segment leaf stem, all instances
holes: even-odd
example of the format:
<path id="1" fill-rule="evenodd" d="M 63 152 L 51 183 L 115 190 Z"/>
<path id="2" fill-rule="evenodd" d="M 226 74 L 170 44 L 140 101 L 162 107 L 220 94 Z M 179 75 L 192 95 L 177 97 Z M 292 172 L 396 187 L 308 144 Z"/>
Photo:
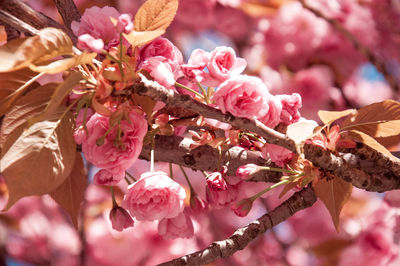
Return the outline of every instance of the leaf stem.
<path id="1" fill-rule="evenodd" d="M 172 163 L 169 163 L 169 170 L 170 178 L 173 179 L 174 179 L 173 176 L 173 170 Z"/>

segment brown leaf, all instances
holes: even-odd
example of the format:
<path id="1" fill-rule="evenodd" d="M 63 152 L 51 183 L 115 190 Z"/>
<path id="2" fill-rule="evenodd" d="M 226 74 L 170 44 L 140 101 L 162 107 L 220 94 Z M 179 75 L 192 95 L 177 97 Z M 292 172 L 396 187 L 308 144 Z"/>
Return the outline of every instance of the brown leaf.
<path id="1" fill-rule="evenodd" d="M 314 121 L 301 121 L 291 124 L 287 127 L 286 135 L 297 143 L 300 143 L 304 141 L 312 136 L 314 132 L 314 128 L 318 126 Z"/>
<path id="2" fill-rule="evenodd" d="M 13 40 L 0 47 L 0 72 L 7 72 L 17 70 L 28 66 L 32 64 L 36 64 L 53 58 L 60 55 L 67 55 L 72 54 L 72 42 L 66 33 L 59 29 L 51 28 L 45 28 L 40 30 L 39 34 L 35 36 L 23 39 L 22 38 Z"/>
<path id="3" fill-rule="evenodd" d="M 96 53 L 87 53 L 83 53 L 69 58 L 57 60 L 45 65 L 41 65 L 35 66 L 37 65 L 31 64 L 29 65 L 30 69 L 37 72 L 42 72 L 50 74 L 55 74 L 61 72 L 62 72 L 76 66 L 91 63 L 92 61 L 97 55 Z"/>
<path id="4" fill-rule="evenodd" d="M 347 109 L 349 110 L 337 111 L 330 111 L 320 110 L 318 111 L 318 115 L 320 119 L 325 125 L 329 125 L 334 122 L 334 121 L 347 116 L 350 115 L 355 115 L 357 114 L 357 110 L 355 109 Z"/>
<path id="5" fill-rule="evenodd" d="M 140 7 L 135 16 L 134 22 L 135 30 L 140 32 L 146 31 L 165 30 L 170 24 L 173 20 L 175 16 L 176 12 L 178 8 L 178 0 L 148 0 Z"/>
<path id="6" fill-rule="evenodd" d="M 321 179 L 313 185 L 316 196 L 322 201 L 327 208 L 330 214 L 335 227 L 338 232 L 339 230 L 339 219 L 340 213 L 345 203 L 347 202 L 351 195 L 352 189 L 353 188 L 352 184 L 344 181 L 338 177 L 334 177 L 328 181 L 327 178 Z"/>
<path id="7" fill-rule="evenodd" d="M 56 83 L 49 83 L 39 88 L 29 92 L 25 95 L 18 99 L 12 107 L 10 111 L 6 114 L 4 118 L 1 126 L 0 139 L 0 143 L 2 147 L 1 151 L 1 155 L 3 156 L 23 132 L 26 127 L 27 129 L 27 122 L 30 118 L 34 117 L 44 110 L 47 104 L 57 85 Z"/>
<path id="8" fill-rule="evenodd" d="M 379 143 L 373 138 L 363 132 L 355 130 L 350 130 L 348 133 L 349 137 L 355 141 L 365 144 L 379 152 L 382 153 L 387 156 L 396 161 L 400 162 L 400 159 L 391 154 L 392 153 Z"/>
<path id="9" fill-rule="evenodd" d="M 64 99 L 70 92 L 80 81 L 82 78 L 82 74 L 79 72 L 75 72 L 72 74 L 62 83 L 55 89 L 48 104 L 43 112 L 34 117 L 30 118 L 28 122 L 31 125 L 37 122 L 38 121 L 45 120 L 55 112 L 58 108 Z"/>
<path id="10" fill-rule="evenodd" d="M 140 46 L 144 45 L 165 33 L 165 29 L 161 30 L 147 31 L 132 31 L 131 33 L 127 34 L 123 34 L 124 36 L 133 47 Z"/>
<path id="11" fill-rule="evenodd" d="M 342 130 L 349 130 L 347 129 L 355 130 L 363 132 L 372 137 L 387 137 L 396 135 L 400 134 L 400 102 L 392 100 L 385 100 L 385 101 L 369 105 L 358 110 L 357 114 L 353 117 L 349 117 L 343 122 L 342 126 Z"/>
<path id="12" fill-rule="evenodd" d="M 0 93 L 0 116 L 4 115 L 12 106 L 15 101 L 27 91 L 34 88 L 38 87 L 40 84 L 34 81 L 33 77 L 34 77 L 38 74 L 28 69 L 23 69 L 17 71 L 6 73 L 0 73 L 0 82 L 1 86 Z"/>
<path id="13" fill-rule="evenodd" d="M 87 177 L 85 169 L 82 158 L 80 153 L 76 153 L 75 161 L 74 165 L 70 174 L 62 184 L 57 188 L 49 194 L 70 216 L 75 227 L 78 228 L 78 221 L 80 206 L 84 199 L 85 192 L 87 185 Z"/>
<path id="14" fill-rule="evenodd" d="M 135 104 L 139 105 L 146 114 L 148 123 L 151 124 L 152 116 L 154 108 L 156 104 L 156 101 L 155 101 L 151 98 L 148 96 L 143 96 L 136 94 L 132 94 L 132 99 L 133 99 Z"/>
<path id="15" fill-rule="evenodd" d="M 73 125 L 73 116 L 70 112 L 65 113 L 65 108 L 61 108 L 48 120 L 39 122 L 33 125 L 28 129 L 24 131 L 21 135 L 5 154 L 1 160 L 2 175 L 4 176 L 9 192 L 9 197 L 7 205 L 4 209 L 9 209 L 15 202 L 21 198 L 26 196 L 47 194 L 62 184 L 70 173 L 75 162 L 76 150 L 76 145 L 74 140 L 72 131 Z"/>

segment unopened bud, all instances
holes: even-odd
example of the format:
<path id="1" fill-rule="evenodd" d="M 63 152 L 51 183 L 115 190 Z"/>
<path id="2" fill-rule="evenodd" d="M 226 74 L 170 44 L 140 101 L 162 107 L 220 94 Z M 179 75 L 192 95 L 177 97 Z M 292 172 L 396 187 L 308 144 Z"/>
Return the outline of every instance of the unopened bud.
<path id="1" fill-rule="evenodd" d="M 227 189 L 227 185 L 226 182 L 222 176 L 223 175 L 219 172 L 213 172 L 207 176 L 206 181 L 209 188 L 213 191 L 223 191 Z"/>
<path id="2" fill-rule="evenodd" d="M 123 208 L 118 206 L 114 207 L 111 209 L 109 217 L 112 225 L 113 230 L 121 231 L 126 228 L 133 227 L 134 223 L 133 219 L 132 218 L 128 212 Z"/>
<path id="3" fill-rule="evenodd" d="M 252 207 L 253 201 L 249 198 L 238 201 L 230 208 L 234 211 L 234 213 L 240 217 L 245 217 L 250 211 Z"/>
<path id="4" fill-rule="evenodd" d="M 250 178 L 256 173 L 260 170 L 260 166 L 253 164 L 248 164 L 241 166 L 238 169 L 237 167 L 236 176 L 238 177 L 242 179 L 242 180 L 246 180 Z"/>

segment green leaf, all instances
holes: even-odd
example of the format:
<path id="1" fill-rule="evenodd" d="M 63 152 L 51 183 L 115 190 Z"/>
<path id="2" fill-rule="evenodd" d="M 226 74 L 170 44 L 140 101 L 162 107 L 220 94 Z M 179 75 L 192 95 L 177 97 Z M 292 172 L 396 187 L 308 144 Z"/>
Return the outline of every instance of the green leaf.
<path id="1" fill-rule="evenodd" d="M 351 183 L 346 182 L 338 177 L 334 177 L 328 180 L 328 178 L 321 179 L 313 185 L 314 190 L 316 195 L 324 204 L 328 210 L 330 214 L 335 227 L 338 232 L 339 230 L 339 219 L 340 213 L 344 205 L 350 198 L 353 187 Z"/>
<path id="2" fill-rule="evenodd" d="M 61 108 L 47 120 L 38 122 L 23 132 L 1 159 L 0 166 L 8 188 L 9 193 L 9 197 L 6 209 L 8 209 L 19 199 L 26 196 L 47 194 L 60 186 L 71 172 L 73 166 L 75 161 L 76 151 L 76 145 L 73 136 L 73 117 L 71 113 L 65 112 L 65 108 Z"/>
<path id="3" fill-rule="evenodd" d="M 53 191 L 49 193 L 52 198 L 68 213 L 75 227 L 78 228 L 78 221 L 80 206 L 84 199 L 85 192 L 87 185 L 87 177 L 82 157 L 81 157 L 80 153 L 76 153 L 75 162 L 72 170 L 70 174 L 62 184 Z"/>

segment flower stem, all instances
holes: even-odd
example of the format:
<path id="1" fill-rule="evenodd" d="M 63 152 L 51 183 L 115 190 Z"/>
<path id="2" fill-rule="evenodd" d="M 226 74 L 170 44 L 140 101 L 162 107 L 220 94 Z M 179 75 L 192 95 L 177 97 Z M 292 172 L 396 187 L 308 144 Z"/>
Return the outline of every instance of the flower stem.
<path id="1" fill-rule="evenodd" d="M 185 171 L 181 165 L 179 165 L 180 168 L 189 186 L 191 192 L 194 191 L 190 181 Z"/>
<path id="2" fill-rule="evenodd" d="M 170 178 L 173 179 L 174 179 L 173 176 L 173 170 L 172 163 L 169 163 L 169 170 Z"/>
<path id="3" fill-rule="evenodd" d="M 155 142 L 153 138 L 152 141 L 151 145 L 152 145 L 150 153 L 151 158 L 150 163 L 150 171 L 153 172 L 154 170 L 154 156 Z"/>
<path id="4" fill-rule="evenodd" d="M 264 166 L 260 166 L 260 170 L 272 171 L 285 173 L 294 174 L 299 174 L 299 172 L 291 170 L 284 169 L 280 168 L 276 168 Z"/>
<path id="5" fill-rule="evenodd" d="M 194 90 L 184 85 L 177 82 L 175 82 L 175 86 L 178 87 L 182 88 L 188 91 L 193 93 L 201 99 L 205 100 L 203 99 L 205 99 L 203 95 L 200 94 Z"/>
<path id="6" fill-rule="evenodd" d="M 110 188 L 112 199 L 113 208 L 116 207 L 118 207 L 118 205 L 115 198 L 114 188 L 111 186 Z"/>
<path id="7" fill-rule="evenodd" d="M 129 172 L 125 171 L 126 176 L 127 176 L 132 180 L 135 182 L 138 180 L 134 178 Z"/>

